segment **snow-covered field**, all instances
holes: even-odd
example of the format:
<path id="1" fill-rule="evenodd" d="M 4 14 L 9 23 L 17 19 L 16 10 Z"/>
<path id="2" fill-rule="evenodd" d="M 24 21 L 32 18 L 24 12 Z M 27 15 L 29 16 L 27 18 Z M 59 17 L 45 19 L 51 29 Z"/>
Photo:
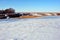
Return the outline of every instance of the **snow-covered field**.
<path id="1" fill-rule="evenodd" d="M 44 18 L 39 18 L 25 19 L 4 19 L 0 20 L 0 40 L 60 40 L 60 17 L 48 17 Z"/>

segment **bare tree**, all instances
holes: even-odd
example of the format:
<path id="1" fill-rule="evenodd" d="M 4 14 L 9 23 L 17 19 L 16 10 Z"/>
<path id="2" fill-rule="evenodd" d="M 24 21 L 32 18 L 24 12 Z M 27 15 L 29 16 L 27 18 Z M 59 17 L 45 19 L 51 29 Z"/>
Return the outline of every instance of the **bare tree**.
<path id="1" fill-rule="evenodd" d="M 8 8 L 10 9 L 5 9 L 5 13 L 15 13 L 15 10 L 12 8 Z"/>
<path id="2" fill-rule="evenodd" d="M 0 10 L 0 15 L 2 12 L 2 10 Z"/>

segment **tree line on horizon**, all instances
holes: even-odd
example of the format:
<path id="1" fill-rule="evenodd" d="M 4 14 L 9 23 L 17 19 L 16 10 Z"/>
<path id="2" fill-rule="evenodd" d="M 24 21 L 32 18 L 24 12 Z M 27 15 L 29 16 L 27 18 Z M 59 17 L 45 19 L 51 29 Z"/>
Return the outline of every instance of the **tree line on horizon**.
<path id="1" fill-rule="evenodd" d="M 7 8 L 9 9 L 1 10 L 0 9 L 0 14 L 4 14 L 11 13 L 15 13 L 15 9 L 11 8 Z"/>
<path id="2" fill-rule="evenodd" d="M 1 10 L 0 11 L 0 19 L 6 19 L 7 17 L 12 18 L 19 17 L 23 15 L 19 13 L 16 14 L 15 9 L 11 8 L 7 8 L 9 9 Z"/>
<path id="3" fill-rule="evenodd" d="M 7 17 L 12 18 L 23 16 L 27 16 L 27 15 L 31 16 L 31 14 L 29 13 L 21 13 L 23 14 L 19 13 L 16 13 L 15 10 L 16 9 L 10 8 L 4 10 L 0 10 L 0 19 L 6 19 Z"/>

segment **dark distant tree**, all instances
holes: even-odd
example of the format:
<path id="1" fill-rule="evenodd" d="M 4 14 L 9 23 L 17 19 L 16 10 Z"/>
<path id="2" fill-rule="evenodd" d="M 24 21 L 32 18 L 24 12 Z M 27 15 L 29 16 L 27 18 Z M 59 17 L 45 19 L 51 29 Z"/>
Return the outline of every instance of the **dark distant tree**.
<path id="1" fill-rule="evenodd" d="M 0 14 L 4 13 L 2 12 L 4 11 L 0 10 Z"/>
<path id="2" fill-rule="evenodd" d="M 0 14 L 5 14 L 5 10 L 0 10 Z"/>
<path id="3" fill-rule="evenodd" d="M 60 13 L 56 13 L 58 17 L 59 15 L 60 17 Z"/>
<path id="4" fill-rule="evenodd" d="M 15 13 L 15 10 L 12 8 L 8 8 L 10 9 L 5 9 L 5 13 Z"/>

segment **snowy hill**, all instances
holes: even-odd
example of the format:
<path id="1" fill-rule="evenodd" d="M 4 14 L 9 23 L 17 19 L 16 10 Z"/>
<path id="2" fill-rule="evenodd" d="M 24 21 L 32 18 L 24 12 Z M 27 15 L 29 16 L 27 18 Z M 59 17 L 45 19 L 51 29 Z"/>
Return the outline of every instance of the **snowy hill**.
<path id="1" fill-rule="evenodd" d="M 51 19 L 45 18 L 47 19 L 43 18 L 39 18 L 29 19 L 3 19 L 3 22 L 1 19 L 0 22 L 1 20 L 0 25 L 0 40 L 60 40 L 60 17 L 55 17 L 54 19 L 49 17 Z"/>

